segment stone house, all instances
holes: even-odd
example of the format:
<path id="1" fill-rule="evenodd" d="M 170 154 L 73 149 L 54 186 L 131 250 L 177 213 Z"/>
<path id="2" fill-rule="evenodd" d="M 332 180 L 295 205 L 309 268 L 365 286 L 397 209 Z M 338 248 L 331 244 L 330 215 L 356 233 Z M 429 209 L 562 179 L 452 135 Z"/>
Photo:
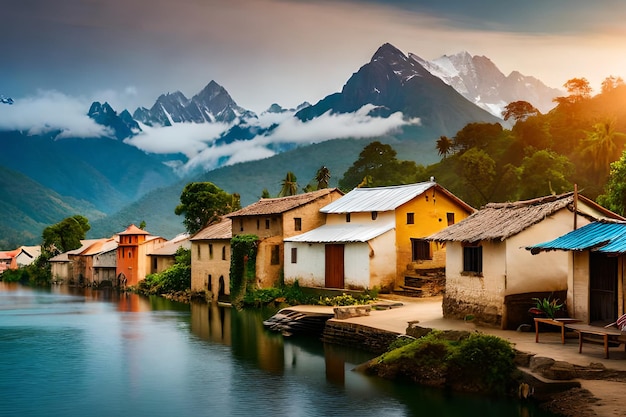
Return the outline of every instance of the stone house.
<path id="1" fill-rule="evenodd" d="M 264 198 L 242 209 L 227 215 L 232 221 L 232 237 L 243 234 L 256 235 L 259 239 L 256 262 L 256 278 L 258 287 L 270 287 L 277 284 L 283 272 L 284 262 L 284 239 L 307 232 L 320 226 L 325 223 L 325 213 L 319 212 L 321 208 L 340 198 L 343 194 L 339 189 L 331 188 L 279 198 Z"/>
<path id="2" fill-rule="evenodd" d="M 568 289 L 568 257 L 566 252 L 552 252 L 541 257 L 532 256 L 525 248 L 538 242 L 553 239 L 592 221 L 606 218 L 617 219 L 621 217 L 605 209 L 586 197 L 572 193 L 509 203 L 491 203 L 462 221 L 428 237 L 432 242 L 446 243 L 446 289 L 443 301 L 443 317 L 463 318 L 471 314 L 480 322 L 510 330 L 530 321 L 528 310 L 534 303 L 532 299 L 552 296 L 564 300 Z"/>
<path id="3" fill-rule="evenodd" d="M 219 222 L 208 226 L 196 233 L 190 238 L 191 246 L 191 291 L 208 291 L 212 294 L 214 299 L 224 302 L 230 293 L 230 282 L 229 278 L 230 266 L 230 242 L 232 235 L 232 222 L 230 218 L 224 218 Z"/>
<path id="4" fill-rule="evenodd" d="M 285 238 L 285 282 L 298 281 L 302 286 L 313 287 L 356 289 L 378 288 L 383 291 L 391 291 L 404 285 L 405 277 L 445 266 L 445 250 L 443 246 L 426 240 L 427 236 L 467 217 L 475 210 L 434 181 L 387 187 L 356 188 L 337 200 L 321 208 L 320 212 L 326 216 L 325 224 L 306 233 Z"/>
<path id="5" fill-rule="evenodd" d="M 177 251 L 181 247 L 188 250 L 191 248 L 191 243 L 189 239 L 189 235 L 186 233 L 182 233 L 170 240 L 165 242 L 160 245 L 155 247 L 146 254 L 149 258 L 150 269 L 149 273 L 151 274 L 160 273 L 174 265 Z"/>

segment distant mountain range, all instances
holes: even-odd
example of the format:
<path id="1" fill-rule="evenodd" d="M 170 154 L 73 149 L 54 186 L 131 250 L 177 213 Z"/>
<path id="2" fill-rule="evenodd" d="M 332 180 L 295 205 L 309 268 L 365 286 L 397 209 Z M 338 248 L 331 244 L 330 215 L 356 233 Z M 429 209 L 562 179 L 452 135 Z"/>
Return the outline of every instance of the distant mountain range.
<path id="1" fill-rule="evenodd" d="M 0 204 L 0 231 L 3 236 L 23 236 L 22 241 L 0 239 L 0 244 L 7 247 L 37 243 L 44 227 L 75 213 L 90 215 L 94 226 L 91 235 L 97 237 L 110 235 L 124 229 L 130 223 L 146 222 L 151 233 L 171 237 L 182 230 L 182 221 L 172 213 L 185 182 L 210 179 L 227 191 L 240 193 L 244 205 L 257 200 L 264 188 L 276 194 L 287 171 L 295 171 L 301 186 L 306 185 L 321 165 L 328 165 L 336 183 L 367 143 L 376 140 L 391 144 L 401 158 L 428 165 L 438 159 L 434 144 L 440 135 L 452 136 L 469 122 L 502 122 L 498 116 L 503 104 L 516 100 L 527 100 L 541 109 L 561 92 L 544 86 L 539 80 L 516 73 L 505 76 L 486 57 L 473 57 L 463 53 L 429 62 L 412 54 L 406 55 L 390 44 L 383 44 L 369 60 L 349 78 L 340 92 L 328 96 L 314 104 L 304 103 L 296 109 L 285 109 L 276 103 L 260 115 L 238 106 L 226 90 L 214 81 L 189 100 L 180 91 L 161 95 L 152 107 L 117 112 L 107 103 L 94 102 L 86 114 L 105 129 L 110 137 L 58 139 L 58 132 L 35 134 L 19 131 L 0 132 L 0 166 L 6 169 L 4 176 L 13 182 L 12 187 L 3 186 L 3 193 L 12 192 L 11 205 Z M 183 148 L 185 142 L 178 130 L 166 131 L 172 142 L 164 150 L 156 149 L 149 134 L 162 129 L 197 126 L 200 130 L 219 125 L 225 127 L 217 136 L 203 135 L 194 145 L 197 149 L 193 152 Z M 33 213 L 29 191 L 36 188 L 40 207 L 56 204 L 63 207 L 44 218 Z M 359 120 L 346 133 L 330 125 L 343 115 Z M 236 164 L 228 147 L 248 152 L 246 162 Z M 326 133 L 300 134 L 309 127 L 317 133 L 322 125 Z M 208 156 L 211 166 L 197 161 Z M 373 127 L 359 130 L 365 121 Z M 373 130 L 377 124 L 387 126 L 382 130 Z M 302 136 L 291 133 L 287 126 Z"/>

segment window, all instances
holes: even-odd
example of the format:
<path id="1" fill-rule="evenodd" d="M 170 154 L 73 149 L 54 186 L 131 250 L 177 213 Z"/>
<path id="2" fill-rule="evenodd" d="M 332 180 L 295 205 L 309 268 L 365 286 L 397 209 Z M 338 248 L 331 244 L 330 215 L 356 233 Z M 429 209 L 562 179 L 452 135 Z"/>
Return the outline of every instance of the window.
<path id="1" fill-rule="evenodd" d="M 222 248 L 222 260 L 226 260 L 226 246 L 225 244 Z"/>
<path id="2" fill-rule="evenodd" d="M 244 231 L 244 224 L 243 219 L 240 219 L 239 224 L 240 222 L 240 231 Z"/>
<path id="3" fill-rule="evenodd" d="M 280 249 L 279 245 L 273 245 L 271 249 L 271 265 L 279 265 L 280 263 Z"/>
<path id="4" fill-rule="evenodd" d="M 412 243 L 412 261 L 427 260 L 432 260 L 432 255 L 430 242 L 426 240 L 422 239 L 411 239 Z"/>
<path id="5" fill-rule="evenodd" d="M 300 218 L 294 218 L 294 230 L 297 231 L 301 231 L 302 229 L 302 219 Z"/>
<path id="6" fill-rule="evenodd" d="M 201 258 L 201 246 L 199 243 L 197 246 L 197 259 L 200 260 Z"/>
<path id="7" fill-rule="evenodd" d="M 257 219 L 256 222 L 256 227 L 258 231 L 260 228 L 260 219 Z"/>
<path id="8" fill-rule="evenodd" d="M 158 262 L 157 257 L 153 257 L 153 271 L 157 271 L 158 266 Z"/>
<path id="9" fill-rule="evenodd" d="M 291 248 L 291 263 L 296 264 L 297 262 L 297 248 Z"/>
<path id="10" fill-rule="evenodd" d="M 467 272 L 477 274 L 482 274 L 482 246 L 464 246 L 463 249 L 463 272 Z"/>
<path id="11" fill-rule="evenodd" d="M 378 212 L 376 211 L 372 211 L 371 214 L 371 218 L 372 220 L 376 220 L 377 218 Z"/>
<path id="12" fill-rule="evenodd" d="M 406 223 L 409 224 L 414 224 L 414 214 L 415 213 L 411 212 L 406 214 L 407 218 Z"/>
<path id="13" fill-rule="evenodd" d="M 208 246 L 209 248 L 209 259 L 213 259 L 213 244 L 210 243 Z"/>
<path id="14" fill-rule="evenodd" d="M 346 222 L 348 222 L 348 224 L 351 220 L 350 213 L 346 213 Z"/>
<path id="15" fill-rule="evenodd" d="M 448 226 L 455 224 L 455 214 L 451 212 L 448 212 L 447 215 L 447 222 Z"/>
<path id="16" fill-rule="evenodd" d="M 270 219 L 265 219 L 265 229 L 270 229 Z"/>

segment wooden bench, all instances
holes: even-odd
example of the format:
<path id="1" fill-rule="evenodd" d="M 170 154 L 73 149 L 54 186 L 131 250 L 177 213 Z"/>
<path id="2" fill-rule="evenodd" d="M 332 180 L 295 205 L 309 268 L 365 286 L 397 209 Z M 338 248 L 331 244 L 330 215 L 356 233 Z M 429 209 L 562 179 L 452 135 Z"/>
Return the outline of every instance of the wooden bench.
<path id="1" fill-rule="evenodd" d="M 609 359 L 609 344 L 620 344 L 625 343 L 625 350 L 626 348 L 626 335 L 623 335 L 619 329 L 593 326 L 585 324 L 568 324 L 566 327 L 578 333 L 579 339 L 579 353 L 582 353 L 582 347 L 584 342 L 600 344 L 604 345 L 605 358 Z"/>
<path id="2" fill-rule="evenodd" d="M 560 327 L 561 329 L 561 341 L 563 345 L 565 342 L 565 325 L 570 324 L 576 323 L 582 321 L 577 319 L 571 318 L 558 318 L 554 319 L 550 318 L 534 318 L 536 336 L 535 341 L 537 344 L 539 341 L 539 323 L 543 323 L 548 325 Z"/>

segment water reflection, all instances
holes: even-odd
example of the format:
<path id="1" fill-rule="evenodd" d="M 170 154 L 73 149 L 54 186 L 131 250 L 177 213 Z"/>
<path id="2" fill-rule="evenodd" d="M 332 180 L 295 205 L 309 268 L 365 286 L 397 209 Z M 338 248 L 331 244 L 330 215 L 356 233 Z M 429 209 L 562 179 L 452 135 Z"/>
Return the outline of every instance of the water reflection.
<path id="1" fill-rule="evenodd" d="M 441 416 L 541 416 L 534 409 L 526 415 L 517 403 L 464 396 L 371 378 L 352 371 L 353 367 L 371 358 L 368 353 L 333 345 L 325 345 L 315 338 L 287 338 L 265 330 L 262 324 L 274 311 L 240 311 L 211 304 L 182 304 L 155 297 L 146 297 L 112 291 L 56 287 L 50 290 L 34 290 L 0 282 L 0 415 L 81 417 L 86 415 L 106 417 L 116 415 L 197 417 L 203 415 L 223 415 L 324 416 L 328 415 L 399 416 L 431 414 Z"/>

